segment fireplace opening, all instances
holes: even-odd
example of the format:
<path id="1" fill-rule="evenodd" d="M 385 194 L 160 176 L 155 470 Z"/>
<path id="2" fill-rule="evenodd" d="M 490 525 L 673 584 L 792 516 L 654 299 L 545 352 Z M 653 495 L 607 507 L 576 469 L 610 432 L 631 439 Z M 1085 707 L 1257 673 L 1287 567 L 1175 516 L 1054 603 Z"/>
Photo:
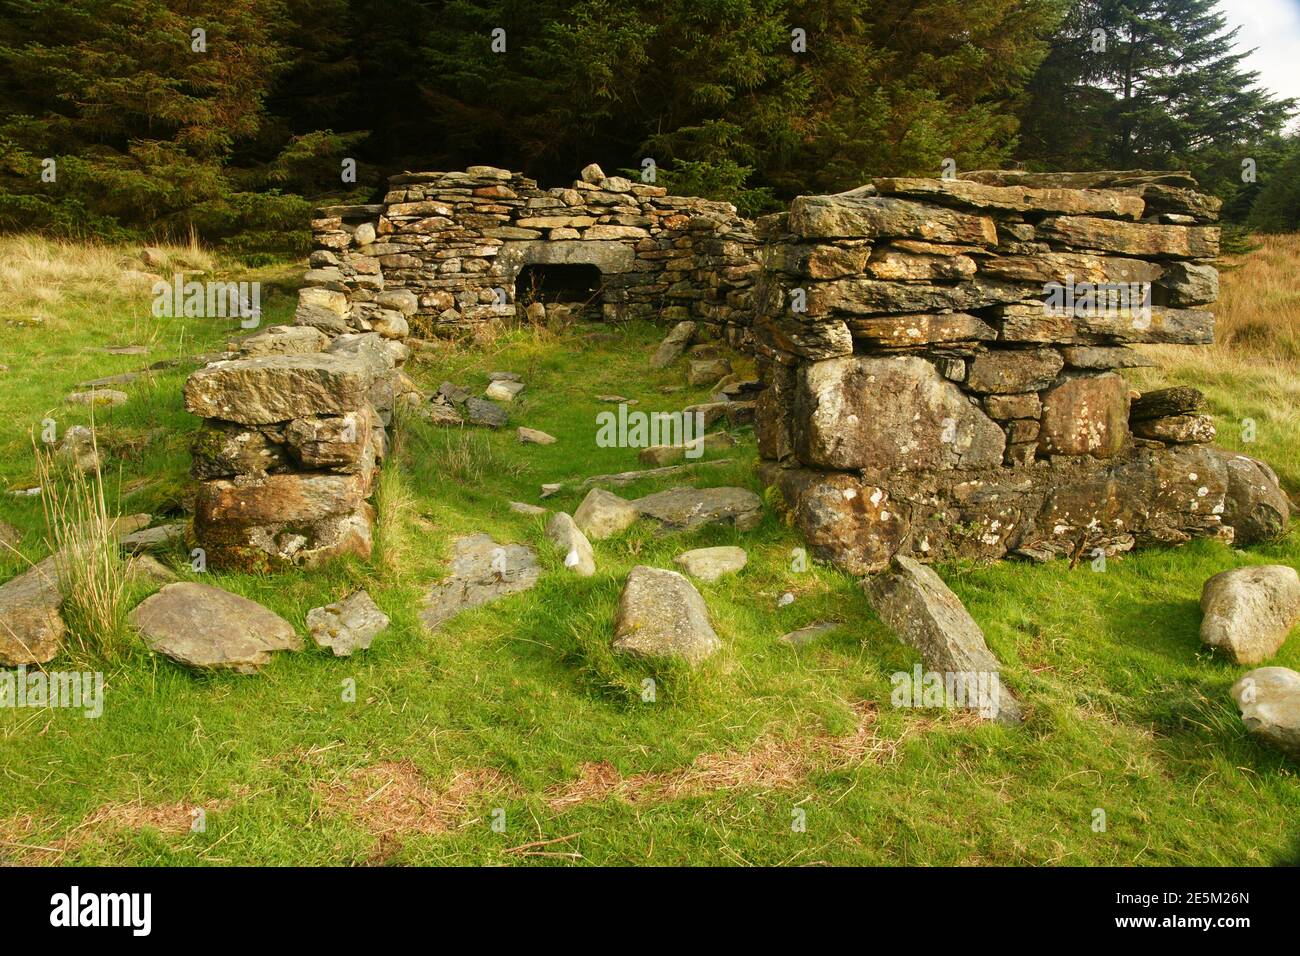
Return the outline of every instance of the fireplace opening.
<path id="1" fill-rule="evenodd" d="M 598 267 L 586 264 L 529 264 L 521 270 L 516 281 L 516 302 L 526 306 L 534 302 L 541 302 L 548 306 L 557 303 L 578 307 L 593 306 L 599 309 L 602 277 Z"/>

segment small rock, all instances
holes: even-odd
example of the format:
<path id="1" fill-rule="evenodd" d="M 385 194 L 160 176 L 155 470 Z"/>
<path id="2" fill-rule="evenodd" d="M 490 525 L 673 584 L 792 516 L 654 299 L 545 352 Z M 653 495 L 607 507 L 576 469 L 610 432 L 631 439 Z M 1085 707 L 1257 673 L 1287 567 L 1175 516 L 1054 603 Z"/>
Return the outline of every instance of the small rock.
<path id="1" fill-rule="evenodd" d="M 1271 658 L 1282 645 L 1290 631 L 1300 619 L 1300 576 L 1293 567 L 1278 565 L 1265 565 L 1234 568 L 1212 576 L 1204 585 L 1200 604 L 1203 615 L 1200 631 L 1201 642 L 1224 652 L 1237 664 L 1255 664 Z"/>
<path id="2" fill-rule="evenodd" d="M 597 400 L 603 402 L 621 404 L 625 404 L 630 406 L 638 404 L 637 400 L 628 398 L 620 395 L 595 395 Z"/>
<path id="3" fill-rule="evenodd" d="M 141 262 L 147 267 L 153 269 L 157 269 L 165 267 L 168 260 L 166 252 L 162 249 L 158 247 L 149 246 L 142 248 L 140 255 Z"/>
<path id="4" fill-rule="evenodd" d="M 779 597 L 776 603 L 778 608 L 789 606 L 791 604 L 795 602 L 795 597 L 792 592 L 784 592 Z"/>
<path id="5" fill-rule="evenodd" d="M 152 371 L 144 370 L 123 373 L 102 377 L 77 383 L 78 389 L 102 389 L 108 386 L 130 384 L 152 375 Z"/>
<path id="6" fill-rule="evenodd" d="M 517 437 L 519 442 L 523 444 L 528 444 L 547 445 L 554 444 L 558 439 L 542 431 L 521 426 L 517 430 Z"/>
<path id="7" fill-rule="evenodd" d="M 452 544 L 451 573 L 445 581 L 433 585 L 420 618 L 426 627 L 434 631 L 450 618 L 464 610 L 485 604 L 510 594 L 528 590 L 535 586 L 540 575 L 536 554 L 531 548 L 518 544 L 500 545 L 485 532 L 456 539 Z"/>
<path id="8" fill-rule="evenodd" d="M 724 358 L 692 360 L 689 364 L 687 376 L 687 383 L 691 386 L 697 386 L 715 383 L 732 372 L 730 362 Z"/>
<path id="9" fill-rule="evenodd" d="M 619 603 L 612 646 L 616 652 L 647 658 L 679 658 L 694 666 L 721 648 L 721 643 L 710 624 L 704 600 L 687 578 L 677 572 L 639 565 L 629 572 Z"/>
<path id="10" fill-rule="evenodd" d="M 180 580 L 178 575 L 170 568 L 149 554 L 142 553 L 131 556 L 127 563 L 127 574 L 138 579 L 164 584 L 174 583 Z"/>
<path id="11" fill-rule="evenodd" d="M 471 424 L 495 428 L 504 427 L 508 421 L 508 416 L 505 410 L 492 402 L 472 397 L 465 401 L 466 420 Z"/>
<path id="12" fill-rule="evenodd" d="M 567 513 L 559 512 L 553 516 L 546 529 L 546 537 L 565 555 L 564 561 L 565 566 L 580 576 L 589 577 L 595 573 L 594 553 L 591 545 L 586 537 Z"/>
<path id="13" fill-rule="evenodd" d="M 79 391 L 71 393 L 65 397 L 65 402 L 72 404 L 116 407 L 125 404 L 129 399 L 128 394 L 112 389 L 93 389 L 89 391 Z"/>
<path id="14" fill-rule="evenodd" d="M 560 492 L 564 487 L 562 483 L 545 483 L 541 485 L 539 497 L 543 499 L 549 498 Z"/>
<path id="15" fill-rule="evenodd" d="M 448 402 L 455 404 L 463 404 L 473 395 L 469 390 L 450 382 L 445 381 L 438 386 L 437 394 L 441 396 Z"/>
<path id="16" fill-rule="evenodd" d="M 674 560 L 688 575 L 711 583 L 726 574 L 738 572 L 747 565 L 747 553 L 743 548 L 732 546 L 718 546 L 691 550 L 678 555 Z"/>
<path id="17" fill-rule="evenodd" d="M 128 345 L 124 346 L 107 347 L 101 350 L 106 354 L 123 355 L 140 355 L 147 354 L 149 350 L 148 346 L 142 345 Z"/>
<path id="18" fill-rule="evenodd" d="M 186 666 L 206 670 L 229 670 L 243 674 L 253 674 L 268 662 L 273 652 L 302 649 L 302 641 L 288 622 L 255 602 L 212 586 L 190 582 L 181 582 L 168 585 L 132 610 L 127 619 L 139 630 L 150 649 Z"/>
<path id="19" fill-rule="evenodd" d="M 603 489 L 593 488 L 587 495 L 574 513 L 573 518 L 578 528 L 592 539 L 602 540 L 622 532 L 631 526 L 638 518 L 638 508 L 631 502 Z"/>
<path id="20" fill-rule="evenodd" d="M 442 395 L 432 397 L 428 406 L 423 412 L 423 416 L 434 425 L 464 425 L 464 419 L 451 403 L 445 400 Z"/>
<path id="21" fill-rule="evenodd" d="M 635 501 L 633 505 L 640 514 L 658 521 L 668 530 L 688 530 L 715 523 L 732 523 L 740 531 L 750 531 L 760 523 L 762 516 L 762 503 L 758 495 L 746 489 L 727 487 L 697 489 L 690 487 L 680 487 L 649 495 Z"/>
<path id="22" fill-rule="evenodd" d="M 779 640 L 795 647 L 803 647 L 813 642 L 825 634 L 837 628 L 839 624 L 835 622 L 819 622 L 782 635 Z"/>
<path id="23" fill-rule="evenodd" d="M 537 516 L 544 515 L 548 513 L 547 509 L 538 506 L 523 502 L 511 501 L 508 506 L 513 512 L 528 516 Z"/>
<path id="24" fill-rule="evenodd" d="M 735 445 L 735 439 L 725 432 L 714 432 L 688 443 L 676 445 L 671 444 L 650 446 L 641 450 L 638 455 L 638 461 L 643 464 L 653 466 L 663 466 L 682 460 L 699 458 L 706 452 L 717 451 L 729 448 Z"/>
<path id="25" fill-rule="evenodd" d="M 592 163 L 583 168 L 580 174 L 581 181 L 592 184 L 597 184 L 606 177 L 601 167 L 597 163 Z"/>
<path id="26" fill-rule="evenodd" d="M 76 425 L 67 429 L 57 452 L 57 458 L 66 463 L 72 468 L 84 473 L 92 473 L 100 468 L 100 460 L 96 447 L 94 432 L 86 426 Z"/>
<path id="27" fill-rule="evenodd" d="M 521 376 L 517 373 L 502 371 L 495 371 L 488 373 L 488 380 L 494 382 L 498 381 L 518 383 L 522 381 Z"/>
<path id="28" fill-rule="evenodd" d="M 498 401 L 510 402 L 525 389 L 525 385 L 518 381 L 492 381 L 484 392 L 486 398 Z"/>
<path id="29" fill-rule="evenodd" d="M 1300 673 L 1284 667 L 1263 667 L 1248 672 L 1230 690 L 1240 710 L 1243 723 L 1248 732 L 1295 758 L 1300 759 Z"/>
<path id="30" fill-rule="evenodd" d="M 389 627 L 390 621 L 365 590 L 359 590 L 341 601 L 309 610 L 305 619 L 310 635 L 318 646 L 330 649 L 336 657 L 349 657 L 357 650 L 367 649 L 375 637 Z"/>
<path id="31" fill-rule="evenodd" d="M 186 527 L 185 523 L 177 522 L 144 529 L 126 535 L 119 540 L 124 552 L 131 553 L 166 550 L 185 538 Z"/>

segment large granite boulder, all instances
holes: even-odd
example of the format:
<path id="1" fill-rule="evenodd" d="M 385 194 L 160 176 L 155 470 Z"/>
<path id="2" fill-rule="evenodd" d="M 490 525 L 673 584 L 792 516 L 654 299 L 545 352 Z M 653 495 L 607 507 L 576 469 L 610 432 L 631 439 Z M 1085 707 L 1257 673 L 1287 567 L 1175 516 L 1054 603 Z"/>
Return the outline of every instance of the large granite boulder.
<path id="1" fill-rule="evenodd" d="M 128 619 L 139 631 L 150 649 L 184 665 L 202 670 L 229 670 L 243 674 L 254 673 L 267 663 L 274 652 L 302 649 L 302 640 L 287 621 L 253 601 L 212 586 L 190 582 L 178 582 L 167 586 L 141 603 L 129 614 Z"/>
<path id="2" fill-rule="evenodd" d="M 792 232 L 808 238 L 906 238 L 943 243 L 968 243 L 987 246 L 997 245 L 996 229 L 992 218 L 961 213 L 896 198 L 858 195 L 837 195 L 833 196 L 799 196 L 791 203 L 789 223 Z"/>
<path id="3" fill-rule="evenodd" d="M 332 352 L 311 354 L 287 354 L 217 362 L 191 374 L 184 386 L 186 410 L 201 417 L 252 425 L 262 425 L 319 415 L 341 415 L 359 410 L 368 403 L 377 380 L 391 370 L 390 366 L 362 352 Z"/>
<path id="4" fill-rule="evenodd" d="M 1221 651 L 1237 664 L 1256 664 L 1271 658 L 1283 644 L 1292 628 L 1300 621 L 1300 576 L 1293 567 L 1278 565 L 1264 565 L 1234 568 L 1214 575 L 1204 585 L 1200 603 L 1203 616 L 1200 632 L 1202 642 Z"/>
<path id="5" fill-rule="evenodd" d="M 645 496 L 632 503 L 639 514 L 659 522 L 663 530 L 674 531 L 689 530 L 715 523 L 730 523 L 740 531 L 750 530 L 762 520 L 762 501 L 756 494 L 746 489 L 730 487 L 703 488 L 680 487 Z"/>

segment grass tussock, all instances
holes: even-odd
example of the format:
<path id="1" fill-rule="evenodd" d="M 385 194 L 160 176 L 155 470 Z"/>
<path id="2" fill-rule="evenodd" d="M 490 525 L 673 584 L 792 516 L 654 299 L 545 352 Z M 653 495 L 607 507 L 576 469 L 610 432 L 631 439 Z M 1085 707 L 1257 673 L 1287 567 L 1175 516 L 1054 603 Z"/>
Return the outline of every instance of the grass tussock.
<path id="1" fill-rule="evenodd" d="M 49 548 L 55 557 L 55 565 L 64 597 L 63 614 L 74 649 L 87 657 L 106 660 L 121 657 L 128 645 L 127 614 L 132 593 L 128 565 L 120 550 L 118 518 L 108 507 L 99 460 L 89 473 L 57 460 L 55 455 L 36 446 L 36 472 L 40 488 Z M 98 448 L 92 427 L 92 446 L 98 460 Z"/>

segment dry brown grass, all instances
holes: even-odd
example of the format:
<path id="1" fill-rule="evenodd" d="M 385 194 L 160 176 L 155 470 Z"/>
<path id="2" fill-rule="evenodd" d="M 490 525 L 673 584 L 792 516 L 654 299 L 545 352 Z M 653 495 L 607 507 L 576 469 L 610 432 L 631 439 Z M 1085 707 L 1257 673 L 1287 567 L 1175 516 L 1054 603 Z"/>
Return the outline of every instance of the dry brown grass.
<path id="1" fill-rule="evenodd" d="M 1216 315 L 1215 344 L 1209 347 L 1149 346 L 1142 349 L 1156 359 L 1160 366 L 1191 371 L 1199 369 L 1212 374 L 1247 371 L 1253 376 L 1260 376 L 1263 386 L 1300 397 L 1300 305 L 1300 234 L 1254 237 L 1258 247 L 1245 255 L 1226 257 L 1220 263 L 1220 298 L 1212 308 Z"/>
<path id="2" fill-rule="evenodd" d="M 482 769 L 458 772 L 445 786 L 434 788 L 412 762 L 405 760 L 386 762 L 352 771 L 347 778 L 316 788 L 324 807 L 331 814 L 346 816 L 373 834 L 383 837 L 393 834 L 439 834 L 474 822 L 466 819 L 473 801 L 489 795 L 510 793 L 513 789 L 507 778 L 494 770 Z"/>
<path id="3" fill-rule="evenodd" d="M 205 813 L 220 812 L 229 808 L 234 802 L 227 799 L 206 800 L 201 804 L 181 802 L 155 805 L 138 798 L 134 801 L 104 804 L 94 809 L 75 827 L 57 838 L 49 838 L 50 821 L 27 813 L 0 820 L 0 863 L 7 862 L 22 865 L 46 865 L 58 863 L 63 855 L 120 833 L 152 829 L 165 836 L 181 836 L 190 832 L 195 819 L 193 812 L 196 807 L 201 807 Z"/>
<path id="4" fill-rule="evenodd" d="M 840 737 L 828 734 L 789 737 L 763 736 L 749 750 L 701 754 L 689 766 L 675 770 L 624 776 L 608 763 L 585 763 L 577 779 L 547 790 L 546 798 L 551 809 L 559 811 L 580 804 L 617 797 L 631 804 L 656 803 L 739 788 L 766 790 L 793 789 L 814 772 L 855 767 L 869 761 L 881 763 L 892 761 L 906 736 L 890 740 L 876 734 L 875 704 L 868 701 L 857 706 L 858 721 L 854 731 Z"/>
<path id="5" fill-rule="evenodd" d="M 573 806 L 615 798 L 631 804 L 659 803 L 736 789 L 785 790 L 796 788 L 814 772 L 855 767 L 867 762 L 892 762 L 906 738 L 934 723 L 925 719 L 909 723 L 906 733 L 895 740 L 877 734 L 875 703 L 867 702 L 856 705 L 857 724 L 849 734 L 763 735 L 749 749 L 702 754 L 685 768 L 625 776 L 606 762 L 584 763 L 577 778 L 550 786 L 543 795 L 549 808 L 559 813 Z M 482 818 L 471 815 L 475 805 L 490 797 L 519 796 L 518 788 L 505 776 L 490 768 L 459 772 L 443 786 L 435 786 L 409 761 L 390 761 L 354 770 L 339 780 L 316 787 L 326 813 L 345 816 L 378 837 L 391 854 L 391 840 L 398 835 L 435 835 L 470 826 Z M 949 720 L 977 722 L 978 718 L 959 714 Z"/>
<path id="6" fill-rule="evenodd" d="M 35 317 L 42 320 L 53 318 L 64 304 L 76 302 L 108 303 L 149 296 L 153 279 L 147 274 L 213 270 L 215 258 L 200 246 L 194 237 L 187 245 L 157 246 L 164 253 L 165 263 L 161 269 L 149 269 L 141 261 L 137 247 L 51 240 L 32 235 L 0 235 L 0 312 L 19 321 Z"/>

